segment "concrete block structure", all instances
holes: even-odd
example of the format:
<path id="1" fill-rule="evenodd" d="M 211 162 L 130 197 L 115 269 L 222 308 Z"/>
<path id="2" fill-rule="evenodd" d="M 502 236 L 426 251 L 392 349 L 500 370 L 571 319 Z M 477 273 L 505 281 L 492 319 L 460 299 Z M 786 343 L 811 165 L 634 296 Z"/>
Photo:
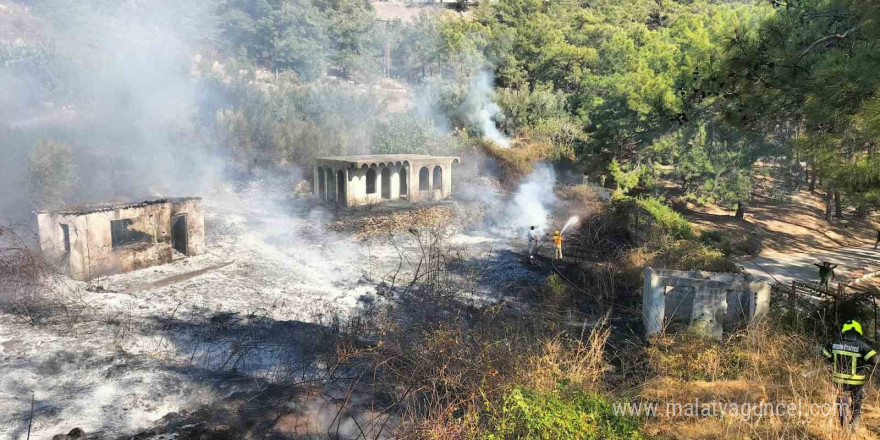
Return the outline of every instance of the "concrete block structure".
<path id="1" fill-rule="evenodd" d="M 452 165 L 460 162 L 459 157 L 401 154 L 383 155 L 343 156 L 316 158 L 314 168 L 314 196 L 321 201 L 346 206 L 358 206 L 402 199 L 412 202 L 444 199 L 450 196 L 452 191 Z"/>
<path id="2" fill-rule="evenodd" d="M 666 326 L 677 322 L 686 324 L 710 336 L 720 339 L 724 331 L 766 315 L 769 309 L 771 285 L 747 275 L 693 271 L 680 271 L 645 267 L 644 272 L 643 307 L 642 316 L 646 335 L 658 333 L 665 330 Z"/>
<path id="3" fill-rule="evenodd" d="M 172 198 L 135 203 L 98 205 L 50 211 L 38 212 L 37 217 L 41 247 L 46 256 L 73 279 L 86 281 L 102 276 L 120 273 L 171 262 L 175 252 L 189 256 L 201 254 L 205 252 L 205 234 L 203 206 L 200 198 Z"/>

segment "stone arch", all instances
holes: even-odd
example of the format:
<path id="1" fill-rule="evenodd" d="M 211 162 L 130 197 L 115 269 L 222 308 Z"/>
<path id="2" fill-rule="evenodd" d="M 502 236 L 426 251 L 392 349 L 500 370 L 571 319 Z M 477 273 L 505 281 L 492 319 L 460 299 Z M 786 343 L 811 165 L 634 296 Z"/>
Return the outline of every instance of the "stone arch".
<path id="1" fill-rule="evenodd" d="M 377 178 L 376 169 L 372 167 L 367 170 L 366 175 L 366 194 L 376 194 L 376 182 Z"/>
<path id="2" fill-rule="evenodd" d="M 438 165 L 434 167 L 433 172 L 433 176 L 432 189 L 442 189 L 443 185 L 443 178 L 442 167 Z"/>
<path id="3" fill-rule="evenodd" d="M 405 167 L 401 167 L 398 169 L 399 179 L 399 193 L 401 197 L 408 196 L 408 187 L 407 170 Z"/>
<path id="4" fill-rule="evenodd" d="M 391 199 L 391 169 L 386 166 L 381 168 L 381 197 L 384 199 Z"/>
<path id="5" fill-rule="evenodd" d="M 347 200 L 346 191 L 346 182 L 345 173 L 341 170 L 336 171 L 336 178 L 338 202 L 344 202 Z"/>
<path id="6" fill-rule="evenodd" d="M 317 198 L 323 202 L 326 198 L 326 185 L 324 169 L 323 167 L 317 167 L 317 181 L 315 182 Z"/>
<path id="7" fill-rule="evenodd" d="M 430 173 L 427 167 L 422 167 L 419 172 L 419 191 L 426 191 L 430 189 L 429 178 Z"/>

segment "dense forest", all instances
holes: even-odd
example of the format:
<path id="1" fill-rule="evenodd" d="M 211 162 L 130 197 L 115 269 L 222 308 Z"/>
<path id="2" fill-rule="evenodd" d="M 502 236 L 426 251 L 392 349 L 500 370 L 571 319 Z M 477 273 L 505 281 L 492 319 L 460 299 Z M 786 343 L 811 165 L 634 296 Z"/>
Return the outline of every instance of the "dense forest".
<path id="1" fill-rule="evenodd" d="M 534 439 L 877 438 L 880 391 L 855 364 L 843 375 L 838 349 L 826 365 L 820 346 L 849 330 L 878 338 L 880 179 L 880 3 L 876 0 L 515 0 L 424 2 L 400 0 L 0 0 L 0 274 L 0 436 L 52 438 L 281 438 Z M 316 162 L 322 156 L 391 153 L 459 155 L 450 175 L 453 158 L 415 159 L 379 170 L 352 158 Z M 833 403 L 860 396 L 865 383 L 863 428 L 839 426 L 832 413 L 850 407 Z M 797 414 L 764 413 L 765 408 L 796 404 Z M 651 413 L 642 403 L 665 405 L 666 415 Z M 693 400 L 698 411 L 680 413 Z M 859 359 L 872 357 L 860 344 Z"/>
<path id="2" fill-rule="evenodd" d="M 306 165 L 314 156 L 361 152 L 437 152 L 480 149 L 488 124 L 521 147 L 536 143 L 551 145 L 553 157 L 571 159 L 587 176 L 597 176 L 623 191 L 650 189 L 657 177 L 676 181 L 696 202 L 713 202 L 745 212 L 754 163 L 762 157 L 787 157 L 796 171 L 809 176 L 809 185 L 828 194 L 828 218 L 850 206 L 863 216 L 880 201 L 880 160 L 875 150 L 880 122 L 876 50 L 880 7 L 869 1 L 794 0 L 790 1 L 575 1 L 503 0 L 421 16 L 410 22 L 378 19 L 370 3 L 362 0 L 224 0 L 214 3 L 197 2 L 199 13 L 211 16 L 199 26 L 189 25 L 183 36 L 199 60 L 187 75 L 196 79 L 192 112 L 160 124 L 167 136 L 161 140 L 183 168 L 204 160 L 203 154 L 226 163 L 227 172 L 248 173 L 279 166 Z M 105 186 L 134 165 L 143 143 L 156 141 L 153 136 L 124 137 L 122 128 L 97 139 L 87 128 L 61 130 L 52 142 L 42 142 L 12 124 L 1 131 L 5 143 L 23 145 L 16 151 L 32 151 L 27 186 L 38 205 L 64 202 L 65 188 Z M 6 69 L 36 79 L 39 98 L 86 108 L 94 103 L 81 73 L 71 74 L 84 61 L 39 37 L 27 44 L 9 45 L 2 51 Z M 114 174 L 97 184 L 95 176 L 50 170 L 96 163 L 94 148 L 119 143 L 120 137 L 133 149 L 131 154 L 98 154 Z M 61 19 L 77 4 L 63 0 L 32 1 L 34 15 L 43 15 L 57 30 L 74 25 Z M 409 106 L 401 112 L 383 91 L 390 81 L 410 92 Z M 50 173 L 57 176 L 44 194 L 33 194 Z M 125 184 L 112 183 L 116 193 L 125 192 Z M 40 160 L 52 148 L 54 161 Z"/>

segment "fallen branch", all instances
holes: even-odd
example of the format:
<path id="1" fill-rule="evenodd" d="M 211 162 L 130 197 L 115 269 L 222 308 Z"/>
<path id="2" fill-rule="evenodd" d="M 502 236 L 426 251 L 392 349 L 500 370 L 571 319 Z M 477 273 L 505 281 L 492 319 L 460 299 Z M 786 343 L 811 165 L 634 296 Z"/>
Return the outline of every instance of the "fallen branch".
<path id="1" fill-rule="evenodd" d="M 859 29 L 864 25 L 861 24 L 854 27 L 841 34 L 838 33 L 827 35 L 819 39 L 814 42 L 800 53 L 801 57 L 805 55 L 819 44 L 823 42 L 833 38 L 842 39 L 847 37 L 851 33 Z"/>

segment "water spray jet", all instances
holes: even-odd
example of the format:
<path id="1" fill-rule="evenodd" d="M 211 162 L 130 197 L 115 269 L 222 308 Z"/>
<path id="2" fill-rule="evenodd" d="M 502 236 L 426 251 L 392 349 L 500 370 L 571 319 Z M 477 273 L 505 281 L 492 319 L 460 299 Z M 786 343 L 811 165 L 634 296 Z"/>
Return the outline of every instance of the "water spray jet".
<path id="1" fill-rule="evenodd" d="M 572 225 L 578 222 L 579 218 L 580 217 L 575 216 L 572 216 L 566 223 L 563 227 L 560 233 L 560 235 L 564 234 L 567 228 Z"/>

